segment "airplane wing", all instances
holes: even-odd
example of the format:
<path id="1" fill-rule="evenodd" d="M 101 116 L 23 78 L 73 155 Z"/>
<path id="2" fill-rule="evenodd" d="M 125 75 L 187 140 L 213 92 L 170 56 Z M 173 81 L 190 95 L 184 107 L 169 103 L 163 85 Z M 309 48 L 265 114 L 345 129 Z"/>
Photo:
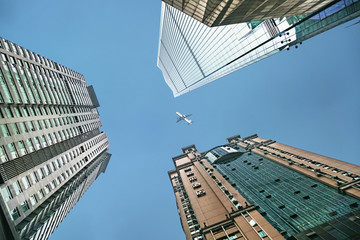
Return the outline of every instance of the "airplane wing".
<path id="1" fill-rule="evenodd" d="M 192 116 L 192 114 L 188 114 L 190 115 L 185 115 L 185 118 Z"/>
<path id="2" fill-rule="evenodd" d="M 347 28 L 360 23 L 360 21 L 356 22 L 346 27 Z"/>
<path id="3" fill-rule="evenodd" d="M 176 122 L 177 123 L 181 121 L 183 119 L 179 118 L 178 118 Z"/>
<path id="4" fill-rule="evenodd" d="M 192 121 L 187 119 L 187 118 L 183 119 L 189 124 L 192 124 Z"/>

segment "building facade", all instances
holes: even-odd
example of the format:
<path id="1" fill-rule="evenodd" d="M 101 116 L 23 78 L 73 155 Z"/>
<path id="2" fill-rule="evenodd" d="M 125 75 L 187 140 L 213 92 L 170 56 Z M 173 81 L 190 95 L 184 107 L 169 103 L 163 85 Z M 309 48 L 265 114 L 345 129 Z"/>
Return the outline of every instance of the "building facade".
<path id="1" fill-rule="evenodd" d="M 39 55 L 7 40 L 0 38 L 0 175 L 0 239 L 47 239 L 66 216 L 100 173 L 104 172 L 111 156 L 108 152 L 109 143 L 106 134 L 100 131 L 101 123 L 97 109 L 99 104 L 92 86 L 87 86 L 84 76 L 72 70 Z"/>
<path id="2" fill-rule="evenodd" d="M 296 239 L 307 240 L 312 239 L 323 240 L 360 239 L 360 167 L 355 165 L 292 147 L 259 137 L 256 134 L 242 139 L 239 135 L 227 139 L 227 144 L 216 147 L 200 154 L 194 145 L 183 148 L 183 154 L 172 158 L 176 169 L 168 172 L 174 192 L 181 223 L 187 239 L 206 239 L 210 240 L 241 239 Z"/>
<path id="3" fill-rule="evenodd" d="M 304 41 L 314 36 L 355 18 L 360 15 L 360 0 L 340 0 L 327 5 L 309 14 L 263 20 L 213 27 L 209 27 L 201 22 L 164 2 L 162 3 L 158 58 L 157 64 L 161 71 L 166 82 L 176 97 L 202 86 L 235 71 L 281 51 L 293 47 L 297 47 Z"/>
<path id="4" fill-rule="evenodd" d="M 210 27 L 240 23 L 256 21 L 267 19 L 298 15 L 311 13 L 332 2 L 334 0 L 280 0 L 272 0 L 260 1 L 248 0 L 238 1 L 216 0 L 162 0 L 166 3 L 174 7 Z"/>

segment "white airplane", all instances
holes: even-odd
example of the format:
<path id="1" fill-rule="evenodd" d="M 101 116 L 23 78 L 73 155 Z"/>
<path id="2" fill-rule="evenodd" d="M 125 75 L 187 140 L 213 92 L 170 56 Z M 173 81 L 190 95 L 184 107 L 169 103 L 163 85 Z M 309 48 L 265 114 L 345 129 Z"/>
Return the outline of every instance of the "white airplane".
<path id="1" fill-rule="evenodd" d="M 177 120 L 177 123 L 181 121 L 182 120 L 186 121 L 188 124 L 189 125 L 193 123 L 192 120 L 187 119 L 188 116 L 189 118 L 192 114 L 187 115 L 183 115 L 178 112 L 175 113 L 179 116 Z"/>

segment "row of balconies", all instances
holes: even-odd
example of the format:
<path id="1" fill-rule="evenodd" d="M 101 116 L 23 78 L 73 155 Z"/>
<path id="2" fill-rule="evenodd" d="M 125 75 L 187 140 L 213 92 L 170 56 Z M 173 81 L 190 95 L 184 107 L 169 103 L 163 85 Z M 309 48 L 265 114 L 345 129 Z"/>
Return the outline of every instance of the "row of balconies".
<path id="1" fill-rule="evenodd" d="M 239 203 L 227 189 L 223 185 L 216 177 L 213 173 L 213 170 L 206 167 L 205 167 L 203 162 L 201 161 L 199 161 L 202 166 L 213 180 L 224 193 L 234 205 L 237 209 L 241 209 L 242 207 Z M 225 174 L 224 178 L 227 180 L 229 179 Z"/>

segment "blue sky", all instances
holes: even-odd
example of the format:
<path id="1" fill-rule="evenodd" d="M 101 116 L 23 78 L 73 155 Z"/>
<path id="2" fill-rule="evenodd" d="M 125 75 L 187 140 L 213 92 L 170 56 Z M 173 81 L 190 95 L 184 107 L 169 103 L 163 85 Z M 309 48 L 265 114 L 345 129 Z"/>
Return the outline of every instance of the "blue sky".
<path id="1" fill-rule="evenodd" d="M 0 0 L 0 24 L 2 37 L 62 64 L 84 75 L 89 85 L 93 84 L 101 105 L 99 109 L 104 129 L 110 140 L 112 157 L 106 173 L 99 177 L 50 238 L 54 240 L 67 239 L 173 239 L 184 239 L 167 171 L 173 169 L 171 157 L 181 154 L 181 148 L 194 143 L 200 152 L 224 143 L 226 138 L 238 134 L 244 137 L 256 133 L 262 137 L 352 163 L 360 164 L 358 153 L 360 142 L 360 67 L 360 24 L 347 28 L 350 22 L 305 42 L 297 49 L 284 51 L 175 99 L 156 65 L 161 1 L 117 1 L 113 0 L 93 1 L 47 1 L 43 0 L 25 1 L 16 0 L 10 1 Z M 189 126 L 182 122 L 176 125 L 176 111 L 183 113 L 193 113 L 194 124 Z"/>

